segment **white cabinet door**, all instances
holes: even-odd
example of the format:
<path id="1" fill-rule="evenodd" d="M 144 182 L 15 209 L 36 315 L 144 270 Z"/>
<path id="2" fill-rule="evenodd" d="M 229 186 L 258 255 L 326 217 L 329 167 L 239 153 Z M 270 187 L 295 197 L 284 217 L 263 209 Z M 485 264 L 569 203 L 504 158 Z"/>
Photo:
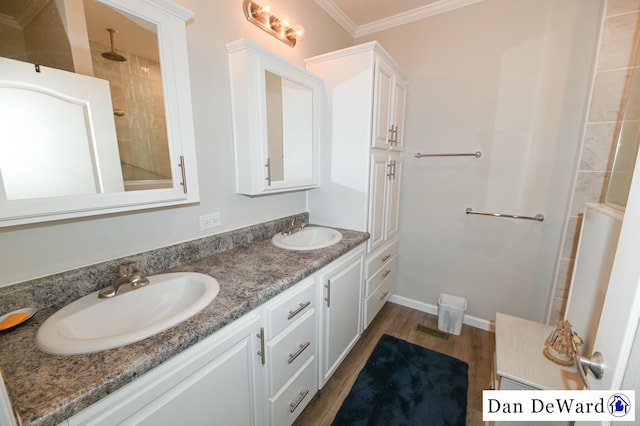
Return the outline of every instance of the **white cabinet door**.
<path id="1" fill-rule="evenodd" d="M 388 156 L 386 151 L 373 150 L 371 155 L 370 170 L 370 186 L 368 228 L 370 235 L 368 242 L 369 252 L 380 246 L 385 237 L 385 189 L 388 178 Z"/>
<path id="2" fill-rule="evenodd" d="M 360 320 L 361 316 L 363 272 L 363 249 L 358 249 L 353 253 L 349 254 L 332 268 L 323 273 L 321 278 L 323 303 L 322 316 L 322 354 L 320 382 L 321 386 L 326 382 L 356 343 L 361 333 Z"/>
<path id="3" fill-rule="evenodd" d="M 374 111 L 374 133 L 372 141 L 372 147 L 375 148 L 387 149 L 392 136 L 392 122 L 391 122 L 393 102 L 392 101 L 392 93 L 394 76 L 393 69 L 385 62 L 378 58 L 376 59 L 375 74 Z"/>
<path id="4" fill-rule="evenodd" d="M 69 425 L 113 425 L 124 424 L 172 426 L 178 424 L 201 425 L 253 425 L 258 426 L 266 424 L 266 395 L 264 389 L 264 368 L 257 353 L 260 349 L 256 333 L 260 330 L 261 320 L 259 315 L 248 316 L 221 330 L 204 341 L 180 354 L 69 419 Z"/>
<path id="5" fill-rule="evenodd" d="M 396 75 L 394 76 L 393 95 L 393 109 L 392 107 L 393 117 L 391 123 L 393 127 L 393 134 L 392 138 L 393 142 L 390 146 L 391 149 L 395 151 L 403 151 L 404 127 L 405 116 L 406 94 L 406 84 L 403 79 Z"/>
<path id="6" fill-rule="evenodd" d="M 160 426 L 172 426 L 184 423 L 195 425 L 217 424 L 224 425 L 257 425 L 264 424 L 264 418 L 256 418 L 254 406 L 258 391 L 253 376 L 252 367 L 257 359 L 256 332 L 259 328 L 257 319 L 250 327 L 246 327 L 233 339 L 228 340 L 220 348 L 222 353 L 210 362 L 177 385 L 168 392 L 150 403 L 126 421 L 137 425 Z"/>
<path id="7" fill-rule="evenodd" d="M 399 218 L 399 200 L 402 164 L 401 156 L 397 153 L 389 151 L 372 150 L 370 169 L 370 190 L 369 221 L 368 230 L 370 237 L 368 244 L 368 253 L 380 247 L 383 242 L 392 238 L 397 234 Z"/>
<path id="8" fill-rule="evenodd" d="M 406 87 L 404 79 L 394 71 L 394 68 L 380 57 L 376 59 L 375 73 L 374 112 L 374 128 L 371 146 L 374 148 L 385 149 L 390 149 L 396 151 L 402 151 L 403 147 L 403 134 L 406 94 Z"/>

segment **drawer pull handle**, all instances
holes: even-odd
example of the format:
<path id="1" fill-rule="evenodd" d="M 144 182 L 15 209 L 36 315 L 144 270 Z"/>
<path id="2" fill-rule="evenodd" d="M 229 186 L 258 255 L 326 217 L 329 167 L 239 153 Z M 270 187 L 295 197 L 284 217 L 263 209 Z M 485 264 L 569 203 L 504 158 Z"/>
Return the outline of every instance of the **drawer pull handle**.
<path id="1" fill-rule="evenodd" d="M 294 311 L 289 311 L 289 315 L 288 315 L 287 319 L 290 320 L 303 310 L 310 305 L 311 301 L 307 301 L 307 302 L 299 304 L 299 308 Z"/>
<path id="2" fill-rule="evenodd" d="M 309 392 L 309 390 L 304 390 L 306 391 L 300 392 L 298 400 L 295 402 L 290 404 L 290 412 L 293 413 L 304 399 L 308 394 Z"/>
<path id="3" fill-rule="evenodd" d="M 262 327 L 261 326 L 260 331 L 256 336 L 260 339 L 260 349 L 261 350 L 256 353 L 261 357 L 261 364 L 264 365 L 265 363 L 265 357 L 264 336 L 264 328 Z"/>
<path id="4" fill-rule="evenodd" d="M 380 297 L 380 299 L 381 301 L 385 299 L 385 298 L 389 293 L 389 291 L 387 291 L 383 293 Z"/>
<path id="5" fill-rule="evenodd" d="M 382 274 L 383 278 L 386 278 L 391 272 L 391 270 L 387 270 Z"/>
<path id="6" fill-rule="evenodd" d="M 391 254 L 389 254 L 385 255 L 382 259 L 382 262 L 384 262 L 388 260 L 391 256 Z"/>
<path id="7" fill-rule="evenodd" d="M 289 357 L 288 364 L 290 364 L 305 350 L 310 346 L 310 342 L 306 342 L 305 344 L 300 344 L 299 347 L 298 351 L 294 354 L 289 354 Z"/>

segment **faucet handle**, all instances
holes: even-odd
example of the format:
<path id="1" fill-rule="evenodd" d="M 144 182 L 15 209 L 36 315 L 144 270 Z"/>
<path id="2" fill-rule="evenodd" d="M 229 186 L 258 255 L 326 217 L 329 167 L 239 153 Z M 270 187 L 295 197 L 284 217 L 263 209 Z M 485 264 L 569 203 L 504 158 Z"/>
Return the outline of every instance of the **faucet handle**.
<path id="1" fill-rule="evenodd" d="M 137 272 L 137 263 L 135 262 L 130 262 L 123 264 L 119 265 L 118 276 L 123 277 L 128 276 L 136 272 Z"/>

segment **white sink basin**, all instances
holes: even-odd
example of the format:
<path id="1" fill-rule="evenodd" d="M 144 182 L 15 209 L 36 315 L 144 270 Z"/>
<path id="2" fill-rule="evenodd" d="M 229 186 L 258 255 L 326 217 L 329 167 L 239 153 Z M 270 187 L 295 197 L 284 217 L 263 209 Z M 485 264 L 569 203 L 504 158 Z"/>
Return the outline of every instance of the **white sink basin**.
<path id="1" fill-rule="evenodd" d="M 77 354 L 93 352 L 117 347 L 136 342 L 165 330 L 187 319 L 200 311 L 213 301 L 219 291 L 219 283 L 212 277 L 200 273 L 180 272 L 149 276 L 149 285 L 109 298 L 99 298 L 97 291 L 87 295 L 67 305 L 50 316 L 39 328 L 36 335 L 36 344 L 43 351 L 55 354 Z"/>
<path id="2" fill-rule="evenodd" d="M 272 244 L 277 247 L 289 250 L 313 250 L 328 247 L 339 242 L 342 238 L 342 234 L 338 231 L 334 229 L 324 227 L 308 226 L 296 232 L 288 235 L 284 235 L 280 232 L 272 237 Z"/>

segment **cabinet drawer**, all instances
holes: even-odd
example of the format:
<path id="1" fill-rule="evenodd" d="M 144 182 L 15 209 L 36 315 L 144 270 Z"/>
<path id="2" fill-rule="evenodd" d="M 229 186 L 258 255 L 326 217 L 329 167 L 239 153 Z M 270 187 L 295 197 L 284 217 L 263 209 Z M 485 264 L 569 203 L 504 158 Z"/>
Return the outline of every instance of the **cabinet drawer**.
<path id="1" fill-rule="evenodd" d="M 267 339 L 271 339 L 276 336 L 281 332 L 289 325 L 294 323 L 295 321 L 314 308 L 315 302 L 315 290 L 314 286 L 315 280 L 312 278 L 308 278 L 295 286 L 286 293 L 286 297 L 272 305 L 267 310 L 268 323 L 267 332 Z"/>
<path id="2" fill-rule="evenodd" d="M 392 294 L 394 281 L 390 275 L 389 275 L 367 299 L 366 301 L 364 314 L 365 322 L 364 326 L 367 327 Z"/>
<path id="3" fill-rule="evenodd" d="M 388 279 L 393 281 L 395 279 L 396 269 L 397 256 L 394 255 L 377 271 L 370 278 L 366 280 L 366 297 L 370 296 L 380 285 L 384 280 Z"/>
<path id="4" fill-rule="evenodd" d="M 366 260 L 366 274 L 365 278 L 370 278 L 374 274 L 382 267 L 390 261 L 392 257 L 396 254 L 397 250 L 397 244 L 394 242 L 378 251 L 372 255 L 368 256 Z"/>
<path id="5" fill-rule="evenodd" d="M 302 365 L 316 353 L 317 338 L 316 333 L 317 328 L 315 310 L 306 313 L 295 326 L 287 330 L 272 341 L 268 342 L 268 360 L 271 373 L 270 390 L 269 395 L 273 395 L 300 369 Z"/>
<path id="6" fill-rule="evenodd" d="M 270 399 L 270 416 L 272 425 L 291 425 L 298 416 L 308 404 L 315 394 L 318 388 L 317 384 L 316 365 L 316 356 L 310 358 L 294 378 L 274 397 Z"/>

